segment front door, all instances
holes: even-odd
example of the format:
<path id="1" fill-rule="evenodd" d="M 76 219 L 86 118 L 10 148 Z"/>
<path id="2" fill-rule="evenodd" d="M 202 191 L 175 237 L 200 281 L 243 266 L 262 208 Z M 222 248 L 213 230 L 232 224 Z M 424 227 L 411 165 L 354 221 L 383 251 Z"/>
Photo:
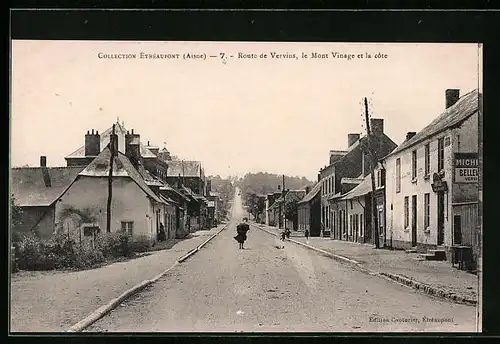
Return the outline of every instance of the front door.
<path id="1" fill-rule="evenodd" d="M 438 234 L 437 241 L 437 245 L 442 245 L 444 242 L 444 193 L 440 191 L 437 195 L 437 236 Z"/>
<path id="2" fill-rule="evenodd" d="M 412 199 L 412 222 L 411 226 L 412 234 L 412 247 L 418 246 L 417 245 L 417 196 L 413 194 Z"/>
<path id="3" fill-rule="evenodd" d="M 454 237 L 453 235 L 454 240 L 453 244 L 456 245 L 460 245 L 462 242 L 461 222 L 461 215 L 454 215 L 453 227 Z"/>

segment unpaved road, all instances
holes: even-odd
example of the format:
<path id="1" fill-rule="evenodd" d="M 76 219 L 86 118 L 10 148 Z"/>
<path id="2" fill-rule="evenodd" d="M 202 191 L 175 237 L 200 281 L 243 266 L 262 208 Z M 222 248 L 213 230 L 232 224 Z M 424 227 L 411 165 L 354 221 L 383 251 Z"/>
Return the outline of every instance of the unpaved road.
<path id="1" fill-rule="evenodd" d="M 229 227 L 199 252 L 183 264 L 174 269 L 155 284 L 126 302 L 89 328 L 88 332 L 106 331 L 111 332 L 189 332 L 193 331 L 216 332 L 317 331 L 410 331 L 414 332 L 429 331 L 475 331 L 475 308 L 436 299 L 378 277 L 365 274 L 317 253 L 287 242 L 284 249 L 277 248 L 278 239 L 256 228 L 251 228 L 245 250 L 239 250 L 234 238 L 237 221 L 242 217 L 241 200 L 238 196 L 234 201 L 233 220 Z"/>

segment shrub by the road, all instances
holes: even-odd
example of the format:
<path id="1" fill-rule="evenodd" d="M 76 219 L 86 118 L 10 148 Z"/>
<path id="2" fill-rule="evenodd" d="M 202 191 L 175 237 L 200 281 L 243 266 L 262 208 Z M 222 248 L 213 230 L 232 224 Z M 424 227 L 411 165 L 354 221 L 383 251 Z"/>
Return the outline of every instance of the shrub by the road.
<path id="1" fill-rule="evenodd" d="M 99 234 L 95 241 L 87 240 L 77 243 L 64 234 L 56 234 L 48 240 L 42 240 L 34 234 L 26 234 L 14 242 L 15 252 L 15 260 L 13 266 L 13 271 L 22 270 L 46 270 L 75 268 L 77 269 L 94 267 L 110 259 L 121 257 L 131 257 L 137 252 L 144 252 L 150 250 L 150 240 L 146 237 L 130 238 L 126 233 L 120 232 Z"/>

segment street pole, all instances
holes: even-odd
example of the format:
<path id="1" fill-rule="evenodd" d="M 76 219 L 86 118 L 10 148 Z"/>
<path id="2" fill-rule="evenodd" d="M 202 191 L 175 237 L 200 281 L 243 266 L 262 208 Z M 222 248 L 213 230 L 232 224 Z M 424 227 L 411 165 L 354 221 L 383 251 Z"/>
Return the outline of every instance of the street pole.
<path id="1" fill-rule="evenodd" d="M 117 138 L 115 136 L 115 124 L 113 124 L 111 137 L 110 142 L 110 161 L 109 166 L 110 168 L 108 178 L 108 189 L 107 212 L 106 214 L 107 218 L 107 226 L 106 228 L 108 233 L 112 232 L 111 231 L 111 216 L 112 194 L 112 175 L 114 162 L 114 158 L 116 153 L 115 151 L 114 142 Z"/>
<path id="2" fill-rule="evenodd" d="M 478 224 L 477 229 L 478 253 L 477 264 L 478 286 L 478 301 L 476 321 L 477 321 L 476 328 L 478 332 L 482 332 L 482 318 L 483 302 L 482 300 L 483 294 L 482 290 L 483 286 L 483 218 L 482 214 L 483 208 L 483 156 L 483 124 L 482 99 L 479 97 L 478 126 L 478 170 L 479 174 L 478 183 Z"/>
<path id="3" fill-rule="evenodd" d="M 283 208 L 282 214 L 282 218 L 281 220 L 283 224 L 283 228 L 286 229 L 285 222 L 285 196 L 286 198 L 285 190 L 285 176 L 283 173 L 282 180 L 282 195 L 283 201 L 281 205 Z"/>
<path id="4" fill-rule="evenodd" d="M 375 247 L 378 249 L 380 247 L 379 240 L 378 225 L 377 210 L 375 202 L 375 177 L 374 173 L 375 169 L 375 155 L 373 149 L 373 140 L 372 133 L 370 129 L 370 124 L 369 119 L 367 98 L 365 96 L 364 100 L 365 110 L 365 117 L 367 134 L 368 146 L 368 153 L 370 157 L 370 167 L 372 190 L 371 194 L 372 212 L 372 231 L 374 238 Z"/>

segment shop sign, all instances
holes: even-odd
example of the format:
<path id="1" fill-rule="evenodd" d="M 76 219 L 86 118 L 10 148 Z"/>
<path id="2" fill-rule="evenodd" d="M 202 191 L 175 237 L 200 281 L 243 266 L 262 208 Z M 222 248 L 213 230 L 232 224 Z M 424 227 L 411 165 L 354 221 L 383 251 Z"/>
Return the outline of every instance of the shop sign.
<path id="1" fill-rule="evenodd" d="M 454 183 L 478 183 L 478 172 L 479 167 L 478 154 L 476 153 L 455 153 L 454 160 Z"/>

